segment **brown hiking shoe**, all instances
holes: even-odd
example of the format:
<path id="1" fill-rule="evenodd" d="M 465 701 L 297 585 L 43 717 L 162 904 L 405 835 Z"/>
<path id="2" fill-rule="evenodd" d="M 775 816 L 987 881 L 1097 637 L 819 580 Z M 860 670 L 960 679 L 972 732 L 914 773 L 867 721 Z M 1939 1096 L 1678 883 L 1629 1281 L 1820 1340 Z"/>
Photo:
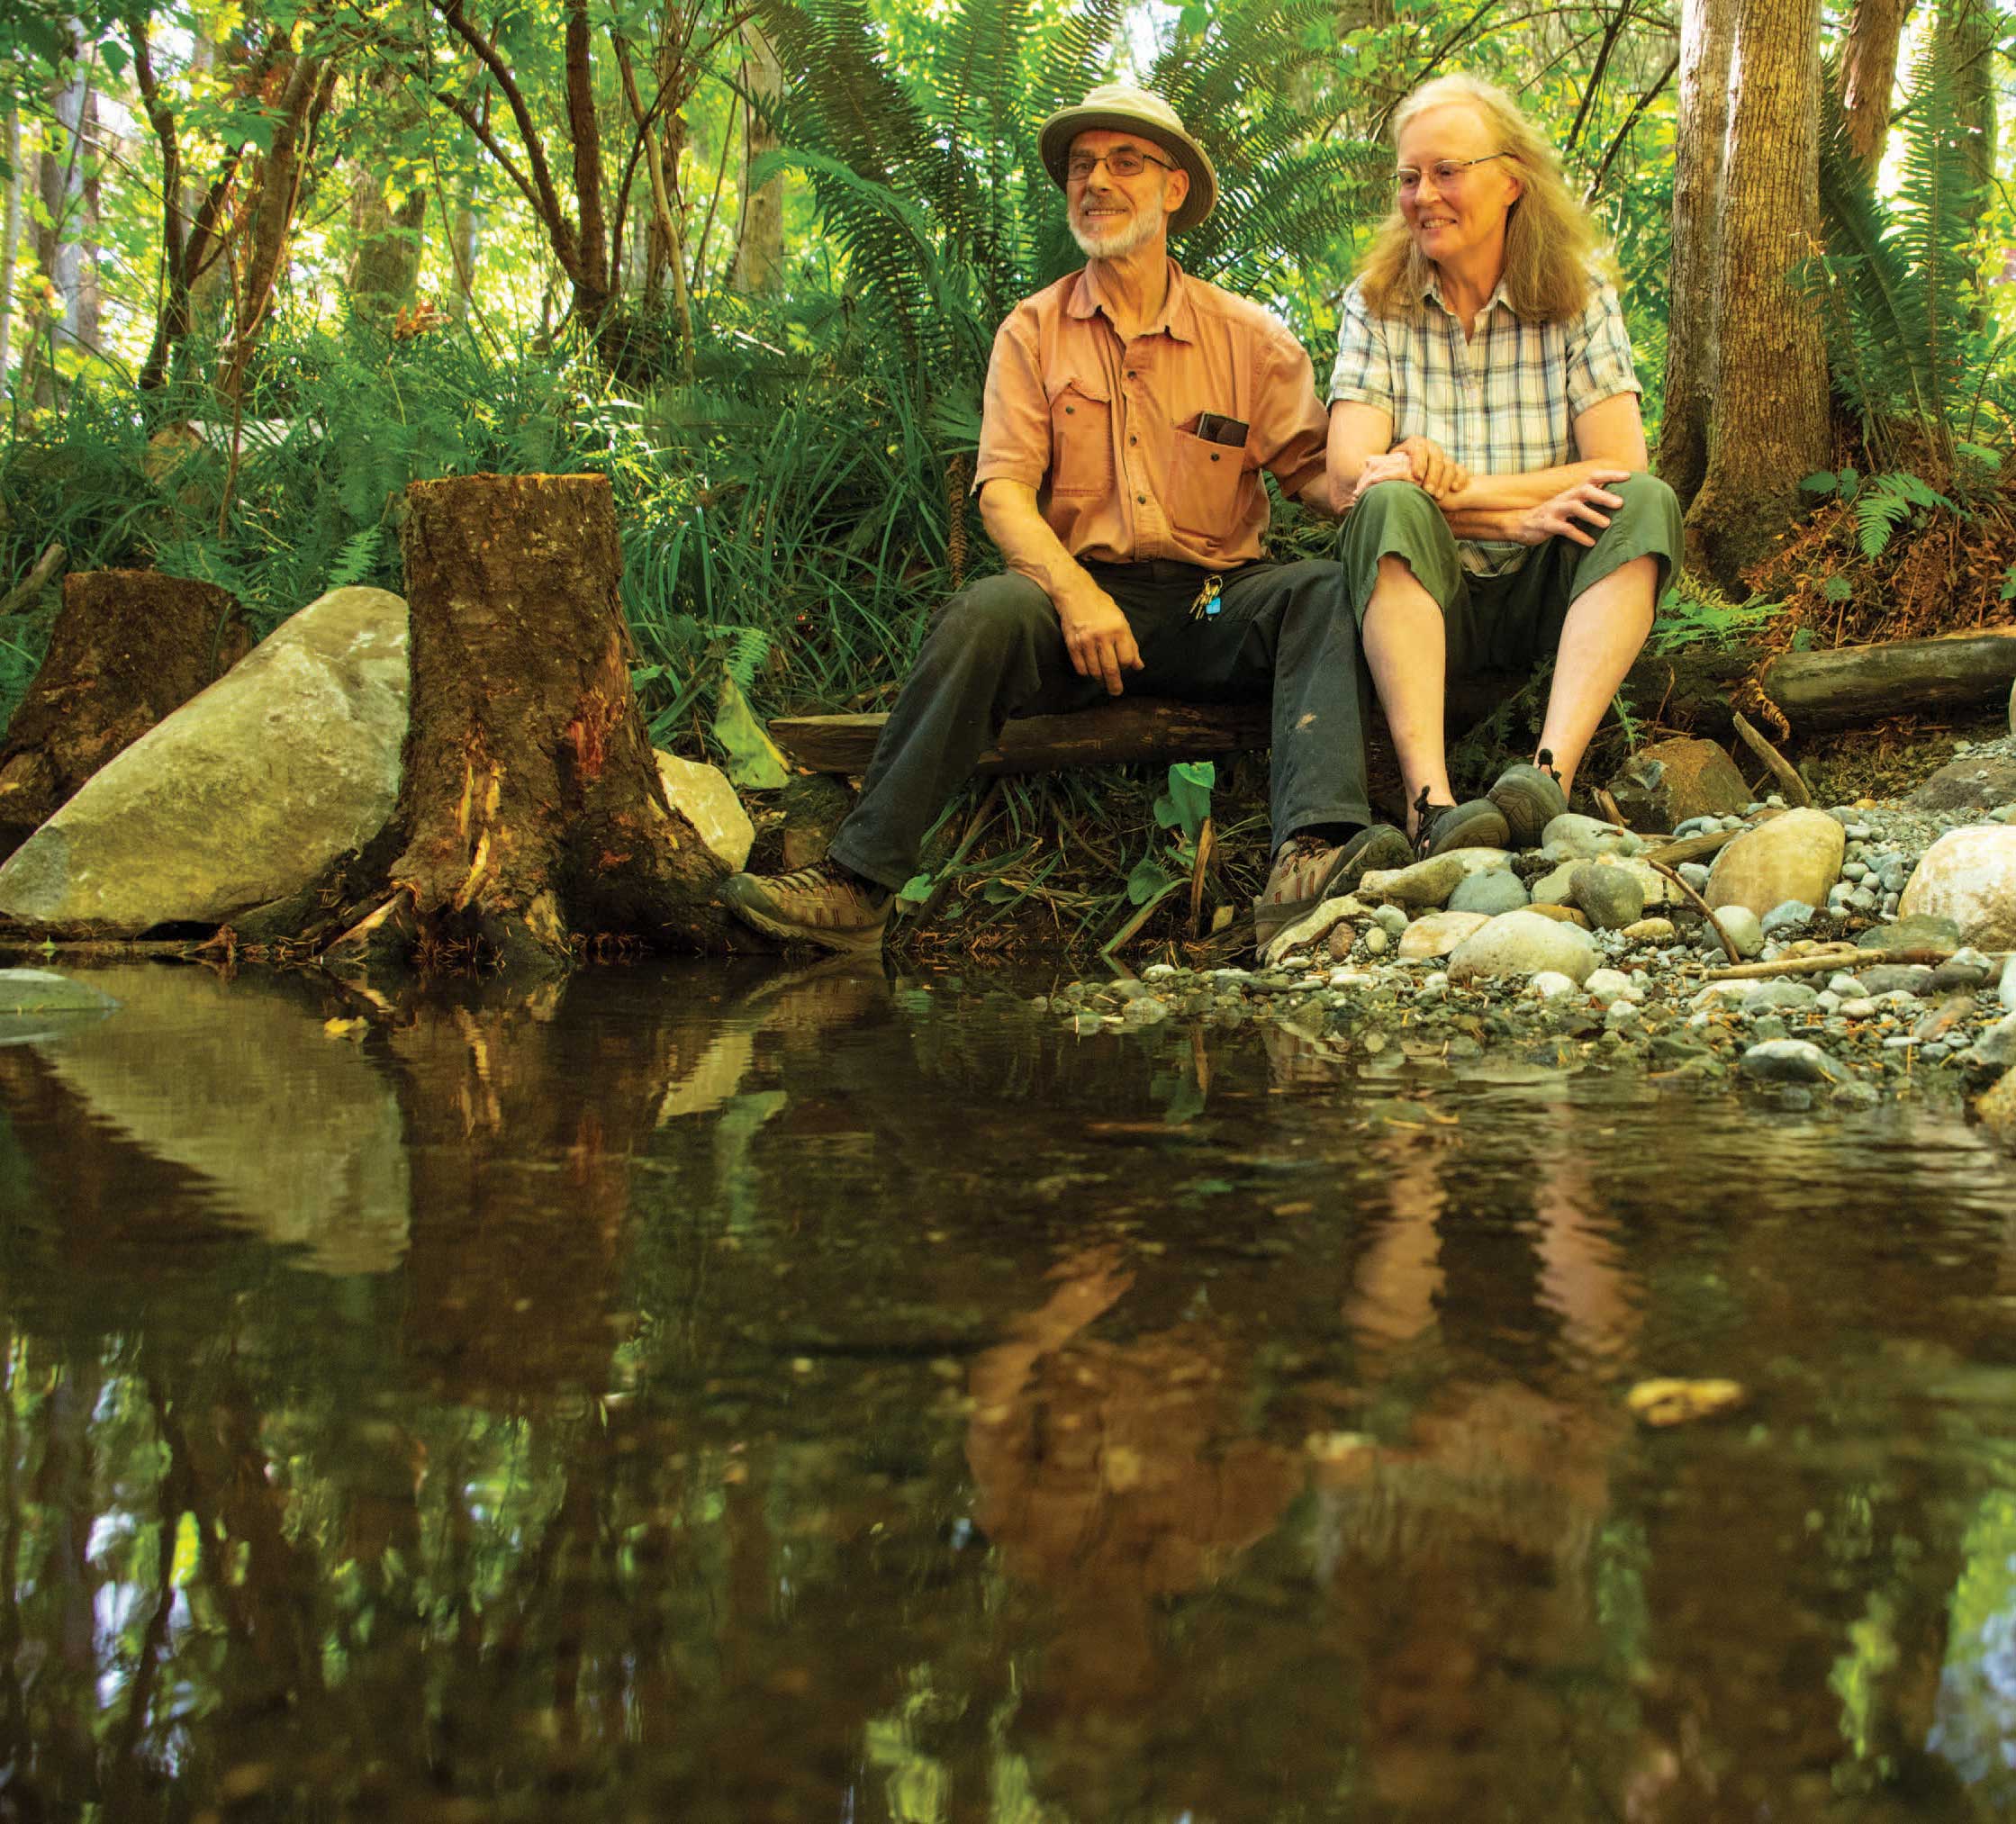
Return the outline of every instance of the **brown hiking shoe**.
<path id="1" fill-rule="evenodd" d="M 739 918 L 758 931 L 785 942 L 805 943 L 839 953 L 879 952 L 894 897 L 842 871 L 833 863 L 823 862 L 785 874 L 764 877 L 739 872 L 722 882 L 719 896 Z"/>
<path id="2" fill-rule="evenodd" d="M 1412 855 L 1406 836 L 1390 826 L 1376 825 L 1359 832 L 1342 846 L 1310 835 L 1291 837 L 1277 852 L 1268 881 L 1254 907 L 1255 948 L 1262 963 L 1270 961 L 1270 952 L 1279 935 L 1326 900 L 1348 893 L 1369 871 L 1406 866 Z"/>

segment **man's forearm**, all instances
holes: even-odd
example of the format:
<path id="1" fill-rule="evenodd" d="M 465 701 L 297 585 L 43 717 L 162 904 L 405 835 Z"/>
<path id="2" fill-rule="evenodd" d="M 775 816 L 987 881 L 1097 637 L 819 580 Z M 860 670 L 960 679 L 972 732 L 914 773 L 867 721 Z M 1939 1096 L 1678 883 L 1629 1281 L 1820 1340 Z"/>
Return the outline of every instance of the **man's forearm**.
<path id="1" fill-rule="evenodd" d="M 981 519 L 1008 569 L 1035 582 L 1056 606 L 1082 591 L 1096 588 L 1089 574 L 1069 553 L 1036 508 L 1033 491 L 1005 492 L 1013 484 L 991 482 L 982 490 L 981 502 Z"/>

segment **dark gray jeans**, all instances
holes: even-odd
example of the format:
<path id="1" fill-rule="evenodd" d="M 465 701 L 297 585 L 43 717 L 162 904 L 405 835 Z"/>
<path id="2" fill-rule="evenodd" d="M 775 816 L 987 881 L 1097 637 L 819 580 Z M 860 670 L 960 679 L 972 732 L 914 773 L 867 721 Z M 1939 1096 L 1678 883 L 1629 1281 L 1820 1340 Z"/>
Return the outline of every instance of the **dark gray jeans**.
<path id="1" fill-rule="evenodd" d="M 1224 573 L 1219 612 L 1194 619 L 1191 608 L 1209 572 L 1177 561 L 1085 566 L 1128 617 L 1144 666 L 1122 677 L 1127 691 L 1203 702 L 1269 701 L 1272 704 L 1271 817 L 1276 844 L 1310 825 L 1370 822 L 1365 790 L 1359 637 L 1341 565 L 1333 562 L 1254 563 Z M 1034 582 L 1011 573 L 978 580 L 953 597 L 927 637 L 881 735 L 857 804 L 834 836 L 831 856 L 856 873 L 894 889 L 914 874 L 924 836 L 1010 716 L 1062 713 L 1107 700 L 1103 682 L 1074 672 L 1052 601 Z"/>

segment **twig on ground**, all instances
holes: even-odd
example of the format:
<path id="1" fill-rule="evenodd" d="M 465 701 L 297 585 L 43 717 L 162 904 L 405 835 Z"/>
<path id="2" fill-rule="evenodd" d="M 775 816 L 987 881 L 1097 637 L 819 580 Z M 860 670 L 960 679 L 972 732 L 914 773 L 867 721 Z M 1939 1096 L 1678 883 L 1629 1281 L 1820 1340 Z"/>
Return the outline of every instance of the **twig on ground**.
<path id="1" fill-rule="evenodd" d="M 1948 952 L 1918 949 L 1869 950 L 1847 943 L 1803 955 L 1749 963 L 1706 972 L 1708 981 L 1761 979 L 1831 971 L 1850 962 L 1858 968 L 1889 964 L 1936 966 L 1948 960 Z M 2004 962 L 2011 953 L 1986 953 L 1992 964 Z"/>
<path id="2" fill-rule="evenodd" d="M 1189 889 L 1189 935 L 1192 942 L 1197 941 L 1201 933 L 1203 895 L 1207 871 L 1216 849 L 1216 833 L 1213 819 L 1207 816 L 1200 826 Z"/>
<path id="3" fill-rule="evenodd" d="M 1715 934 L 1731 964 L 1740 963 L 1740 954 L 1733 942 L 1704 898 L 1684 880 L 1673 868 L 1663 862 L 1652 861 L 1650 864 L 1658 873 L 1673 884 L 1694 907 L 1701 913 Z"/>
<path id="4" fill-rule="evenodd" d="M 1791 806 L 1797 808 L 1811 808 L 1812 794 L 1804 779 L 1788 761 L 1749 720 L 1740 710 L 1731 710 L 1732 724 L 1740 738 L 1767 767 L 1778 782 Z"/>

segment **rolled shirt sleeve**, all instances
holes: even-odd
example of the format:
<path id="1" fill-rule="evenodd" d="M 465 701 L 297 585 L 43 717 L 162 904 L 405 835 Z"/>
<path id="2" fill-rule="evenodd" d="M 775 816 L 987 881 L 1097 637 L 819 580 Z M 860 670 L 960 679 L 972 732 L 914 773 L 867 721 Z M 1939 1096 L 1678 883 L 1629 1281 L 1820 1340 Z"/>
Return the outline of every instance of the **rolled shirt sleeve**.
<path id="1" fill-rule="evenodd" d="M 1397 420 L 1398 415 L 1395 379 L 1383 322 L 1372 316 L 1364 301 L 1360 284 L 1353 283 L 1345 294 L 1339 324 L 1338 348 L 1330 380 L 1327 402 L 1361 403 L 1385 411 Z"/>
<path id="2" fill-rule="evenodd" d="M 1051 417 L 1040 368 L 1035 331 L 1020 312 L 1005 320 L 996 333 L 985 384 L 982 424 L 973 483 L 975 489 L 992 479 L 1006 479 L 1039 488 L 1050 468 L 1052 455 Z"/>
<path id="3" fill-rule="evenodd" d="M 1593 289 L 1587 307 L 1569 330 L 1565 351 L 1570 420 L 1578 419 L 1589 409 L 1622 393 L 1641 393 L 1641 386 L 1636 376 L 1626 325 L 1616 292 L 1609 284 L 1600 283 Z"/>
<path id="4" fill-rule="evenodd" d="M 1249 445 L 1258 464 L 1274 475 L 1285 496 L 1293 499 L 1325 468 L 1327 426 L 1324 411 L 1315 394 L 1313 366 L 1306 350 L 1285 326 L 1277 326 L 1276 333 L 1269 339 L 1262 379 L 1257 390 L 1257 409 L 1249 434 Z"/>

